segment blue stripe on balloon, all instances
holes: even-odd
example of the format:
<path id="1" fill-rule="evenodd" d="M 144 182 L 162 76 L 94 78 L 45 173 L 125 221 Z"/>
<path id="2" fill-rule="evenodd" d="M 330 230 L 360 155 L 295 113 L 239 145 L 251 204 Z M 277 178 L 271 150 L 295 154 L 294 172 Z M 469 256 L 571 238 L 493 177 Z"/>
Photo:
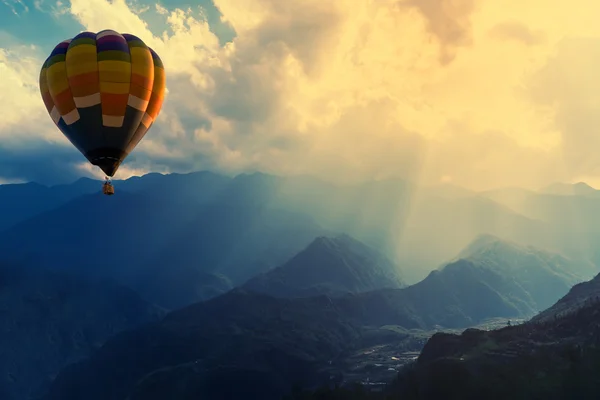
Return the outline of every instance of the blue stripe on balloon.
<path id="1" fill-rule="evenodd" d="M 116 40 L 112 40 L 110 41 L 97 41 L 97 50 L 98 52 L 115 50 L 124 52 L 129 53 L 129 48 L 126 42 L 126 41 L 121 40 L 117 41 Z"/>

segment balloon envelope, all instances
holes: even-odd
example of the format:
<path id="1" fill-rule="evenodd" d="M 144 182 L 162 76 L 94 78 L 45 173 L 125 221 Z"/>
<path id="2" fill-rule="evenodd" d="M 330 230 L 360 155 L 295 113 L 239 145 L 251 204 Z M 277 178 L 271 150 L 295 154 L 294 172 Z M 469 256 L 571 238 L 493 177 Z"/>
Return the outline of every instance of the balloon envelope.
<path id="1" fill-rule="evenodd" d="M 55 124 L 69 140 L 92 164 L 100 167 L 107 176 L 113 176 L 122 162 L 144 136 L 160 112 L 165 93 L 165 71 L 160 57 L 138 37 L 128 34 L 120 34 L 112 30 L 105 30 L 97 33 L 84 32 L 57 45 L 42 66 L 39 81 L 41 95 L 47 110 Z"/>

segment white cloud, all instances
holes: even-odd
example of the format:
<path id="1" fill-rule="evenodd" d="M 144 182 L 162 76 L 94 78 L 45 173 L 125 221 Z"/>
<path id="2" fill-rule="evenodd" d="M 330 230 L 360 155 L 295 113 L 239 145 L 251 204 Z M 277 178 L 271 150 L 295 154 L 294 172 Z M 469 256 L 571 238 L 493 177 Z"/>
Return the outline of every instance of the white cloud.
<path id="1" fill-rule="evenodd" d="M 155 7 L 158 13 L 162 15 L 166 15 L 168 14 L 168 10 L 164 7 L 157 3 L 156 5 L 155 3 Z"/>
<path id="2" fill-rule="evenodd" d="M 7 184 L 13 184 L 24 183 L 27 181 L 17 179 L 5 178 L 4 178 L 0 176 L 0 185 Z"/>
<path id="3" fill-rule="evenodd" d="M 2 0 L 2 2 L 6 7 L 10 8 L 11 12 L 15 15 L 19 17 L 20 13 L 27 12 L 29 11 L 29 7 L 21 0 Z"/>
<path id="4" fill-rule="evenodd" d="M 525 95 L 528 77 L 548 60 L 559 37 L 579 32 L 579 25 L 568 21 L 559 27 L 553 22 L 560 12 L 540 13 L 541 0 L 525 4 L 512 0 L 507 0 L 506 10 L 490 0 L 479 2 L 471 0 L 450 1 L 344 0 L 335 1 L 215 0 L 215 5 L 237 34 L 233 41 L 222 46 L 202 13 L 191 9 L 171 9 L 157 3 L 153 9 L 169 28 L 156 35 L 144 19 L 149 9 L 137 3 L 131 5 L 122 0 L 72 0 L 66 9 L 86 30 L 97 31 L 105 28 L 108 20 L 114 30 L 136 34 L 159 53 L 167 69 L 168 94 L 161 115 L 135 153 L 135 161 L 121 166 L 122 175 L 128 168 L 155 169 L 170 165 L 177 169 L 214 167 L 233 172 L 251 168 L 280 173 L 314 173 L 334 178 L 384 177 L 400 175 L 435 181 L 452 179 L 454 183 L 480 187 L 498 184 L 538 185 L 549 180 L 567 178 L 559 149 L 564 142 L 564 129 L 553 117 L 553 112 Z M 49 141 L 60 135 L 50 122 L 41 120 L 44 111 L 37 89 L 37 70 L 42 57 L 14 58 L 16 49 L 3 49 L 0 74 L 14 78 L 0 82 L 0 89 L 19 93 L 14 100 L 4 100 L 0 139 L 17 126 L 39 126 L 35 134 Z M 592 3 L 577 0 L 580 6 Z"/>
<path id="5" fill-rule="evenodd" d="M 85 162 L 75 164 L 75 167 L 82 175 L 100 180 L 105 180 L 105 174 L 99 169 L 89 163 Z M 124 165 L 119 168 L 118 179 L 124 180 L 129 178 L 133 176 L 141 176 L 146 174 L 150 172 L 169 172 L 167 171 L 158 171 L 155 169 L 151 170 L 146 168 L 132 168 Z"/>
<path id="6" fill-rule="evenodd" d="M 56 129 L 47 113 L 40 96 L 38 82 L 39 73 L 42 57 L 39 49 L 33 46 L 16 45 L 8 49 L 0 48 L 0 93 L 6 94 L 0 97 L 0 110 L 4 110 L 0 119 L 0 139 L 4 145 L 8 145 L 38 139 L 61 142 L 65 143 L 66 139 L 56 135 L 54 131 Z"/>

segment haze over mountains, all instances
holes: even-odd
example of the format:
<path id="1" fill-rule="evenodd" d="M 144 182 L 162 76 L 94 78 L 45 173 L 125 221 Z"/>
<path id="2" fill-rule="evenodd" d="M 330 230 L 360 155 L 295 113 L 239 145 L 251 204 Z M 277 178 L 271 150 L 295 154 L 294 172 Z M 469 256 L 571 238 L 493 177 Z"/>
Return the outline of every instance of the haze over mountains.
<path id="1" fill-rule="evenodd" d="M 346 233 L 383 252 L 394 263 L 411 266 L 404 271 L 406 282 L 414 283 L 426 276 L 428 272 L 454 256 L 480 234 L 490 234 L 519 243 L 557 250 L 581 257 L 597 257 L 594 243 L 600 243 L 600 197 L 551 195 L 528 191 L 524 199 L 508 198 L 495 192 L 467 195 L 468 191 L 448 185 L 423 189 L 403 181 L 382 181 L 353 185 L 339 186 L 308 177 L 282 178 L 258 173 L 231 178 L 207 172 L 167 175 L 153 174 L 116 182 L 118 194 L 107 203 L 94 188 L 97 182 L 82 178 L 70 185 L 46 188 L 31 184 L 0 186 L 0 220 L 5 229 L 2 239 L 15 257 L 24 254 L 23 243 L 31 243 L 37 254 L 27 250 L 27 257 L 49 263 L 69 248 L 70 256 L 65 267 L 91 262 L 90 269 L 104 269 L 88 256 L 106 250 L 106 245 L 98 241 L 86 240 L 78 233 L 83 229 L 110 240 L 110 252 L 126 269 L 148 268 L 148 263 L 171 263 L 176 270 L 182 264 L 193 263 L 204 271 L 222 273 L 237 284 L 283 263 L 319 235 Z M 52 235 L 52 226 L 65 226 L 65 235 Z M 267 240 L 273 234 L 278 240 Z"/>
<path id="2" fill-rule="evenodd" d="M 371 182 L 359 185 L 338 186 L 309 177 L 283 178 L 258 173 L 231 178 L 207 172 L 182 175 L 149 175 L 116 182 L 117 196 L 101 196 L 98 182 L 82 178 L 70 185 L 51 187 L 32 184 L 0 185 L 0 247 L 5 265 L 31 273 L 32 280 L 3 279 L 0 294 L 17 306 L 0 316 L 0 323 L 14 328 L 0 347 L 26 348 L 19 340 L 27 337 L 33 350 L 14 355 L 22 364 L 7 363 L 7 377 L 0 385 L 9 400 L 25 392 L 25 380 L 40 388 L 69 363 L 83 361 L 62 371 L 44 399 L 151 399 L 175 393 L 180 399 L 207 396 L 237 399 L 241 393 L 253 393 L 265 399 L 280 397 L 297 381 L 311 387 L 329 381 L 331 374 L 348 376 L 349 354 L 376 343 L 419 352 L 424 332 L 439 329 L 463 329 L 497 318 L 526 319 L 550 307 L 539 316 L 561 314 L 566 307 L 574 310 L 596 291 L 593 281 L 579 284 L 597 275 L 594 231 L 600 241 L 600 230 L 589 222 L 600 202 L 589 189 L 532 191 L 512 190 L 477 193 L 449 185 L 423 189 L 402 181 Z M 35 310 L 61 310 L 47 313 L 40 334 L 26 336 L 27 324 L 14 325 L 15 315 L 30 315 L 29 306 L 14 299 L 36 297 Z M 560 211 L 560 207 L 577 208 L 584 203 L 591 214 L 580 230 Z M 112 298 L 100 307 L 98 299 L 65 295 L 76 284 L 62 281 L 94 286 L 93 295 Z M 51 332 L 82 332 L 84 345 L 72 340 L 47 340 Z M 97 314 L 99 327 L 85 325 L 84 309 Z M 143 310 L 135 320 L 128 317 L 130 309 Z M 163 309 L 173 310 L 165 319 L 157 320 Z M 51 359 L 37 367 L 36 357 Z"/>
<path id="3" fill-rule="evenodd" d="M 375 250 L 346 235 L 342 235 L 334 238 L 322 237 L 317 238 L 306 248 L 283 265 L 253 278 L 242 286 L 247 290 L 265 293 L 275 297 L 307 297 L 311 295 L 326 294 L 332 296 L 339 296 L 344 294 L 365 292 L 385 288 L 399 288 L 405 286 L 400 269 Z"/>

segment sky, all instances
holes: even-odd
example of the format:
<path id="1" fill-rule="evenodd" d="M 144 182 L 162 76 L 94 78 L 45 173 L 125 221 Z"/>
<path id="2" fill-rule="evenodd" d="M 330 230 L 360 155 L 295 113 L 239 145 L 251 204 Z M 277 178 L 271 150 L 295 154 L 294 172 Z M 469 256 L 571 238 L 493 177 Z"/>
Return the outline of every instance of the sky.
<path id="1" fill-rule="evenodd" d="M 151 172 L 186 172 L 206 169 L 231 174 L 258 171 L 283 175 L 309 174 L 336 181 L 401 178 L 428 184 L 450 183 L 478 190 L 509 186 L 540 187 L 556 181 L 572 182 L 585 181 L 600 188 L 600 23 L 600 2 L 593 0 L 306 0 L 204 0 L 198 1 L 166 0 L 161 2 L 112 0 L 0 0 L 0 182 L 38 181 L 44 183 L 70 182 L 81 176 L 103 176 L 72 147 L 50 120 L 39 94 L 38 77 L 41 64 L 56 44 L 83 31 L 110 29 L 139 36 L 161 56 L 167 72 L 167 94 L 159 119 L 118 171 L 116 180 Z"/>

